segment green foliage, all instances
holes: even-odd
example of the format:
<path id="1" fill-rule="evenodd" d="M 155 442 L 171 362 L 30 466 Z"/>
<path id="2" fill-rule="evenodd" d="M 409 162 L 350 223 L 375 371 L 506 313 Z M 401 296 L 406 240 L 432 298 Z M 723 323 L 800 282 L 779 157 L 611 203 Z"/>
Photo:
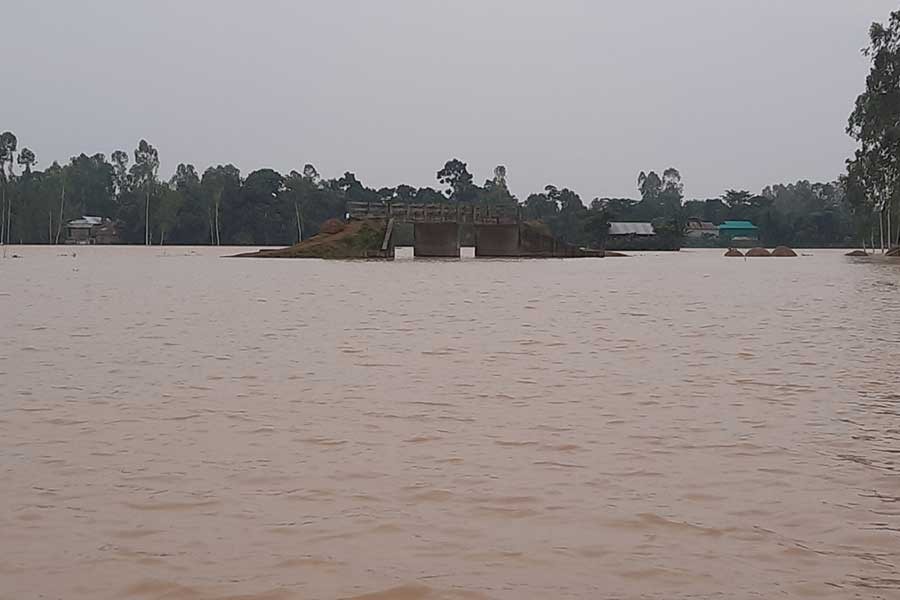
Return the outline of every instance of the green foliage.
<path id="1" fill-rule="evenodd" d="M 430 203 L 465 201 L 490 205 L 519 204 L 509 189 L 507 168 L 498 166 L 482 186 L 475 185 L 465 163 L 453 158 L 438 173 L 439 182 L 447 186 L 449 196 L 431 187 L 417 188 L 403 183 L 395 187 L 369 188 L 350 171 L 335 179 L 324 179 L 310 163 L 285 175 L 271 169 L 258 169 L 244 177 L 234 165 L 209 166 L 201 176 L 192 164 L 180 164 L 167 182 L 158 181 L 159 155 L 153 146 L 141 139 L 131 164 L 127 153 L 118 149 L 109 156 L 80 154 L 63 165 L 56 163 L 37 171 L 35 153 L 23 148 L 16 160 L 24 172 L 13 177 L 11 167 L 17 141 L 11 133 L 3 138 L 3 179 L 11 225 L 10 239 L 27 243 L 54 243 L 65 222 L 88 214 L 116 219 L 121 239 L 131 243 L 208 244 L 288 245 L 315 235 L 324 221 L 344 218 L 348 201 Z M 587 208 L 579 195 L 569 188 L 547 185 L 542 192 L 531 194 L 518 206 L 524 220 L 543 222 L 555 238 L 572 245 L 600 248 L 607 244 L 610 221 L 652 222 L 659 233 L 654 245 L 678 246 L 688 217 L 719 223 L 725 220 L 750 220 L 759 226 L 764 243 L 802 246 L 847 244 L 857 230 L 856 215 L 869 211 L 865 184 L 873 175 L 869 163 L 860 161 L 840 183 L 817 184 L 801 181 L 794 184 L 770 186 L 757 195 L 741 190 L 726 190 L 720 198 L 683 201 L 683 183 L 678 169 L 640 174 L 638 198 L 596 198 Z"/>
<path id="2" fill-rule="evenodd" d="M 478 202 L 485 205 L 493 205 L 514 204 L 519 202 L 508 188 L 507 179 L 507 168 L 501 164 L 494 168 L 494 177 L 485 181 L 484 186 L 478 190 L 477 195 Z"/>
<path id="3" fill-rule="evenodd" d="M 23 167 L 26 173 L 30 173 L 33 167 L 37 163 L 35 153 L 31 150 L 27 148 L 23 148 L 21 151 L 17 160 L 18 164 Z"/>
<path id="4" fill-rule="evenodd" d="M 587 245 L 593 248 L 605 249 L 607 245 L 610 223 L 610 214 L 606 204 L 596 198 L 592 203 L 587 215 L 583 223 L 583 227 L 586 237 Z"/>
<path id="5" fill-rule="evenodd" d="M 438 181 L 442 184 L 448 186 L 447 194 L 450 199 L 459 202 L 473 201 L 477 196 L 477 192 L 473 182 L 473 176 L 468 172 L 466 164 L 457 159 L 451 159 L 444 166 L 437 174 Z"/>
<path id="6" fill-rule="evenodd" d="M 896 222 L 900 216 L 900 131 L 900 10 L 891 13 L 887 24 L 874 23 L 869 31 L 870 44 L 862 51 L 871 63 L 865 89 L 858 97 L 849 119 L 847 131 L 859 144 L 853 159 L 848 161 L 847 172 L 842 181 L 847 191 L 846 200 L 853 217 L 857 236 L 865 238 L 865 233 L 877 228 L 874 224 L 892 220 Z"/>

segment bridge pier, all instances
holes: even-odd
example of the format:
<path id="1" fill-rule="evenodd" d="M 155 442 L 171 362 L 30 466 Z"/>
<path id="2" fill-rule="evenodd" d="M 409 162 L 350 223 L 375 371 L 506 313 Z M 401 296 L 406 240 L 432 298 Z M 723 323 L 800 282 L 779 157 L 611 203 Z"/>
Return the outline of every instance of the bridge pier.
<path id="1" fill-rule="evenodd" d="M 414 257 L 437 257 L 460 258 L 460 236 L 458 223 L 416 223 L 414 227 Z"/>
<path id="2" fill-rule="evenodd" d="M 518 224 L 511 224 L 495 225 L 475 225 L 475 257 L 512 257 L 520 255 L 520 232 Z"/>

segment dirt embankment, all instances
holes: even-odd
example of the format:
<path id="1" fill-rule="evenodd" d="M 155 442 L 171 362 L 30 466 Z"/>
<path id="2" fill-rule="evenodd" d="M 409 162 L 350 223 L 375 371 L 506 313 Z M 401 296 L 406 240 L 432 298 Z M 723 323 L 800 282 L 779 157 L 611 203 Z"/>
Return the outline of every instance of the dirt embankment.
<path id="1" fill-rule="evenodd" d="M 283 249 L 265 250 L 237 255 L 239 257 L 268 258 L 303 258 L 348 259 L 381 258 L 383 254 L 381 249 L 386 227 L 385 222 L 377 220 L 360 220 L 347 223 L 337 221 L 324 223 L 322 232 L 297 244 Z"/>

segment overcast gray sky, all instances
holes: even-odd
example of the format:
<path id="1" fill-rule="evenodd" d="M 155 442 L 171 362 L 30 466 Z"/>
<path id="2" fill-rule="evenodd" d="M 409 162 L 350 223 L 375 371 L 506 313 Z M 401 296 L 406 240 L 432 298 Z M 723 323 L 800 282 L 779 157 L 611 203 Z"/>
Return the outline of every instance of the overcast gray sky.
<path id="1" fill-rule="evenodd" d="M 595 196 L 634 196 L 638 171 L 676 166 L 682 172 L 688 197 L 716 197 L 729 187 L 758 191 L 768 183 L 837 178 L 854 145 L 843 131 L 854 100 L 863 87 L 868 67 L 860 53 L 872 20 L 885 21 L 897 0 L 255 0 L 76 1 L 4 2 L 0 40 L 0 129 L 10 129 L 37 154 L 41 166 L 81 153 L 132 151 L 142 136 L 159 148 L 165 178 L 183 161 L 199 167 L 232 161 L 245 173 L 264 166 L 287 172 L 311 161 L 328 178 L 352 169 L 366 185 L 436 185 L 434 174 L 452 156 L 466 161 L 480 184 L 498 163 L 508 166 L 511 189 L 522 198 L 550 183 L 575 189 L 587 203 Z"/>

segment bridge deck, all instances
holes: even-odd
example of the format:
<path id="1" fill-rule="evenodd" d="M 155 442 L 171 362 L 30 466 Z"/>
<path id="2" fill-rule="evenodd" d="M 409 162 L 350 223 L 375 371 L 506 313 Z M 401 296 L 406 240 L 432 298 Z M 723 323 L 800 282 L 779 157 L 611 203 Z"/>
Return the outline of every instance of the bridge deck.
<path id="1" fill-rule="evenodd" d="M 399 223 L 450 223 L 484 225 L 505 225 L 518 224 L 520 220 L 519 206 L 514 204 L 493 205 L 495 206 L 453 203 L 413 204 L 412 203 L 348 202 L 348 212 L 351 219 L 391 219 Z"/>

